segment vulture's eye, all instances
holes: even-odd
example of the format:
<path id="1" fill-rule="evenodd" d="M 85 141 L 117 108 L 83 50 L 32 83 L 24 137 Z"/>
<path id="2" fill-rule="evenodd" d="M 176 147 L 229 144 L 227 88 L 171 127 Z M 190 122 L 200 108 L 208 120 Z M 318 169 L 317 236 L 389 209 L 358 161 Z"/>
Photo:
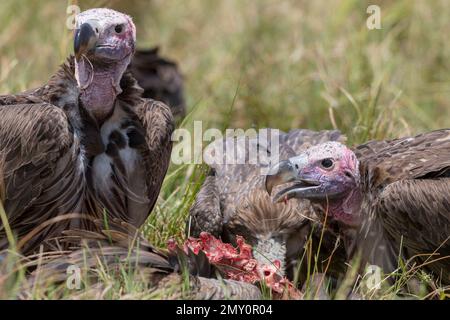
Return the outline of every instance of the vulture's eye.
<path id="1" fill-rule="evenodd" d="M 124 28 L 122 24 L 118 24 L 120 25 L 116 25 L 115 28 L 115 32 L 119 34 L 123 32 Z"/>
<path id="2" fill-rule="evenodd" d="M 320 162 L 321 166 L 325 169 L 329 169 L 333 167 L 334 163 L 332 159 L 328 158 L 324 159 Z"/>

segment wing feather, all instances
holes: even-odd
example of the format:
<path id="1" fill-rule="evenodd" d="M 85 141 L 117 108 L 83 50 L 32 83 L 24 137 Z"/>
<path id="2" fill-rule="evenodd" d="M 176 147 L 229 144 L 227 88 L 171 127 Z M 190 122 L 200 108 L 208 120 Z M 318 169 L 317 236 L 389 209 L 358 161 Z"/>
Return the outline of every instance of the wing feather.
<path id="1" fill-rule="evenodd" d="M 442 129 L 418 135 L 414 137 L 409 137 L 385 141 L 374 141 L 358 146 L 354 150 L 361 163 L 361 169 L 362 175 L 366 177 L 367 187 L 373 189 L 385 186 L 390 183 L 401 180 L 408 179 L 414 179 L 447 175 L 450 171 L 450 129 Z"/>
<path id="2" fill-rule="evenodd" d="M 142 157 L 143 164 L 145 168 L 146 184 L 149 207 L 150 208 L 141 219 L 139 225 L 144 222 L 153 208 L 160 192 L 161 186 L 169 166 L 172 147 L 172 142 L 171 138 L 174 128 L 174 122 L 172 112 L 168 106 L 158 101 L 150 99 L 145 99 L 143 103 L 137 107 L 136 112 L 144 131 L 145 143 L 137 146 L 137 148 Z"/>
<path id="3" fill-rule="evenodd" d="M 376 211 L 383 222 L 384 228 L 397 244 L 402 244 L 404 253 L 409 258 L 419 255 L 426 255 L 420 257 L 419 262 L 431 261 L 437 258 L 446 258 L 428 266 L 438 275 L 442 275 L 446 283 L 450 283 L 450 203 L 448 196 L 450 192 L 450 178 L 442 178 L 438 179 L 427 179 L 398 181 L 386 186 L 378 198 Z M 425 256 L 436 253 L 433 257 Z"/>
<path id="4" fill-rule="evenodd" d="M 360 169 L 362 181 L 364 221 L 362 229 L 363 234 L 377 233 L 375 237 L 387 237 L 389 241 L 388 245 L 398 252 L 402 243 L 403 256 L 410 258 L 418 254 L 430 254 L 440 246 L 439 252 L 441 256 L 450 254 L 450 246 L 447 238 L 450 233 L 450 206 L 447 199 L 450 192 L 450 129 L 442 129 L 414 136 L 384 141 L 372 141 L 356 147 L 354 150 L 360 162 Z M 431 269 L 450 281 L 448 272 L 450 263 L 447 259 L 432 265 Z M 370 245 L 376 242 L 366 237 L 362 245 Z M 377 226 L 382 227 L 381 233 L 376 231 Z M 396 255 L 391 255 L 394 260 Z M 397 264 L 391 261 L 391 265 Z M 375 255 L 380 256 L 379 252 Z"/>
<path id="5" fill-rule="evenodd" d="M 81 184 L 82 175 L 78 172 L 79 142 L 74 136 L 65 114 L 61 109 L 49 104 L 28 104 L 6 105 L 0 106 L 0 159 L 4 190 L 3 201 L 10 225 L 19 237 L 24 235 L 43 222 L 61 213 L 67 213 L 76 209 L 80 202 L 80 193 L 77 189 Z M 60 224 L 45 229 L 27 246 L 31 248 L 38 244 L 40 239 L 60 229 Z M 7 246 L 4 236 L 4 226 L 0 223 L 0 247 Z"/>

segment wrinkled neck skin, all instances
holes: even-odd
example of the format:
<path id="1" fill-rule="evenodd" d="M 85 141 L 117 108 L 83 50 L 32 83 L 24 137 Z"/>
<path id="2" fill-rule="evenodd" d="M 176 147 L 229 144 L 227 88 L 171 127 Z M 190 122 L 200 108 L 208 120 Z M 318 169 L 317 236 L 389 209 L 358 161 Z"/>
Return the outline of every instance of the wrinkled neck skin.
<path id="1" fill-rule="evenodd" d="M 362 204 L 362 191 L 358 188 L 353 189 L 342 198 L 330 199 L 319 204 L 319 207 L 323 214 L 327 213 L 327 220 L 326 224 L 328 229 L 342 238 L 347 256 L 347 258 L 351 258 L 354 254 L 356 249 L 357 240 L 362 224 L 361 206 Z"/>
<path id="2" fill-rule="evenodd" d="M 120 81 L 131 59 L 131 54 L 124 59 L 108 63 L 91 62 L 85 57 L 75 61 L 75 75 L 80 91 L 80 99 L 84 108 L 94 116 L 98 123 L 102 123 L 113 113 L 115 102 L 117 97 L 122 91 L 120 85 Z"/>
<path id="3" fill-rule="evenodd" d="M 362 193 L 359 187 L 351 190 L 348 194 L 341 198 L 334 199 L 330 199 L 327 201 L 320 203 L 325 213 L 326 211 L 330 217 L 339 224 L 347 228 L 356 229 L 360 228 L 361 222 L 361 215 Z"/>

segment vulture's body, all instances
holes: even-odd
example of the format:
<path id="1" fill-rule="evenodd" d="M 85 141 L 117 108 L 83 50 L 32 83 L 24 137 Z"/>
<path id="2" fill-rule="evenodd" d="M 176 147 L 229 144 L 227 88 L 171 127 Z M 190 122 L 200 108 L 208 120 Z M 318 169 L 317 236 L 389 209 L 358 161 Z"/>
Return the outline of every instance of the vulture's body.
<path id="1" fill-rule="evenodd" d="M 355 153 L 360 161 L 361 187 L 363 198 L 361 207 L 362 225 L 356 240 L 356 244 L 369 263 L 381 266 L 389 273 L 397 267 L 398 257 L 401 256 L 408 260 L 412 259 L 432 271 L 445 283 L 450 283 L 450 130 L 438 130 L 413 137 L 384 141 L 377 141 L 366 143 L 355 148 Z"/>
<path id="2" fill-rule="evenodd" d="M 296 182 L 296 187 L 285 189 L 276 196 L 277 200 L 290 198 L 303 199 L 311 199 L 322 214 L 327 214 L 347 240 L 349 254 L 360 253 L 364 263 L 381 266 L 386 273 L 397 269 L 399 257 L 406 260 L 411 268 L 411 262 L 430 271 L 445 284 L 450 284 L 450 129 L 442 129 L 410 137 L 386 141 L 370 141 L 351 150 L 341 144 L 333 143 L 316 146 L 276 166 L 266 180 L 269 192 L 273 181 Z"/>
<path id="3" fill-rule="evenodd" d="M 172 292 L 174 297 L 203 299 L 246 298 L 260 298 L 260 290 L 251 284 L 232 281 L 206 278 L 214 275 L 205 257 L 188 255 L 181 251 L 175 256 L 157 250 L 137 235 L 137 231 L 153 208 L 169 163 L 172 144 L 173 118 L 169 107 L 160 102 L 142 97 L 142 91 L 127 68 L 135 48 L 135 28 L 130 17 L 109 9 L 92 9 L 78 14 L 74 43 L 75 57 L 71 57 L 43 87 L 16 95 L 0 96 L 0 195 L 8 220 L 2 219 L 0 226 L 0 257 L 7 257 L 1 250 L 8 247 L 10 238 L 6 235 L 9 227 L 18 239 L 17 247 L 25 256 L 27 270 L 37 269 L 28 279 L 27 283 L 34 287 L 61 283 L 65 285 L 69 266 L 77 266 L 96 284 L 92 289 L 100 294 L 106 290 L 98 280 L 98 275 L 93 269 L 105 268 L 119 273 L 125 269 L 140 274 L 138 280 L 150 285 L 146 290 Z M 184 261 L 188 263 L 189 274 L 180 274 Z M 190 280 L 188 288 L 183 287 L 187 276 Z M 42 245 L 45 252 L 34 255 Z M 23 299 L 31 291 L 25 287 Z"/>
<path id="4" fill-rule="evenodd" d="M 225 145 L 223 163 L 209 163 L 212 171 L 206 178 L 194 204 L 191 209 L 188 224 L 191 236 L 197 236 L 203 231 L 207 231 L 217 237 L 221 237 L 224 241 L 232 243 L 237 235 L 243 236 L 252 246 L 255 257 L 263 264 L 269 264 L 276 260 L 280 261 L 280 273 L 286 272 L 291 279 L 297 271 L 297 262 L 302 261 L 302 267 L 307 267 L 307 258 L 301 256 L 304 252 L 304 245 L 312 234 L 313 246 L 318 245 L 322 230 L 318 221 L 312 222 L 315 218 L 314 211 L 309 202 L 304 200 L 274 204 L 264 188 L 264 170 L 269 165 L 260 160 L 256 162 L 249 159 L 255 155 L 251 150 L 256 150 L 263 158 L 258 159 L 268 159 L 270 153 L 278 150 L 271 148 L 271 141 L 278 141 L 280 158 L 285 159 L 306 149 L 310 146 L 327 141 L 342 141 L 346 139 L 337 131 L 324 131 L 316 132 L 308 130 L 294 130 L 288 133 L 282 133 L 277 130 L 269 129 L 267 134 L 260 135 L 256 138 L 228 138 L 223 141 L 217 141 L 207 147 L 206 154 L 220 150 Z M 330 232 L 325 232 L 322 243 L 319 267 L 323 272 L 326 260 L 335 248 L 336 238 Z M 245 161 L 237 163 L 226 164 L 226 157 L 233 153 L 230 150 L 232 144 Z M 343 258 L 339 247 L 332 261 Z"/>
<path id="5" fill-rule="evenodd" d="M 143 223 L 153 207 L 169 163 L 171 147 L 170 136 L 173 129 L 172 116 L 168 107 L 158 101 L 142 99 L 134 79 L 128 74 L 124 75 L 121 82 L 123 93 L 118 97 L 113 114 L 101 126 L 80 106 L 72 59 L 68 60 L 47 85 L 34 91 L 14 96 L 0 96 L 0 151 L 5 193 L 3 202 L 11 227 L 20 238 L 51 218 L 68 213 L 88 213 L 101 218 L 104 207 L 111 217 L 117 217 L 137 226 Z M 66 220 L 49 226 L 23 248 L 25 252 L 33 249 L 45 239 L 49 239 L 66 229 L 79 226 L 77 221 Z M 2 247 L 7 246 L 2 225 Z"/>
<path id="6" fill-rule="evenodd" d="M 173 119 L 170 109 L 163 103 L 141 97 L 142 90 L 126 68 L 134 48 L 135 30 L 130 18 L 108 9 L 93 9 L 80 15 L 80 21 L 96 18 L 96 35 L 88 22 L 77 29 L 75 44 L 76 57 L 70 57 L 44 87 L 14 95 L 0 96 L 0 169 L 4 191 L 2 199 L 10 227 L 22 245 L 19 249 L 24 253 L 32 252 L 41 244 L 47 244 L 64 230 L 76 228 L 92 228 L 82 220 L 57 218 L 67 214 L 80 213 L 99 218 L 104 217 L 117 218 L 137 226 L 141 225 L 153 208 L 169 163 L 172 144 Z M 0 224 L 0 249 L 8 246 L 3 220 Z M 95 37 L 99 44 L 95 48 L 90 39 Z M 111 34 L 117 20 L 116 34 Z M 93 48 L 86 48 L 87 39 Z"/>
<path id="7" fill-rule="evenodd" d="M 175 119 L 180 120 L 186 115 L 186 108 L 183 84 L 183 78 L 175 62 L 159 55 L 159 48 L 155 47 L 147 50 L 137 50 L 130 64 L 130 70 L 140 86 L 144 89 L 143 98 L 149 98 L 163 102 L 170 107 Z"/>

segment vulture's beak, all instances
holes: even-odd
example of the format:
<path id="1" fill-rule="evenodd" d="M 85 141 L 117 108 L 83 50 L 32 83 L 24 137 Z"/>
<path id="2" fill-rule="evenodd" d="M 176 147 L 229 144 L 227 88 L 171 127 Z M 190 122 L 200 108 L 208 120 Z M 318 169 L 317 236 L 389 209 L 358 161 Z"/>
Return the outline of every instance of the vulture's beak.
<path id="1" fill-rule="evenodd" d="M 266 177 L 265 186 L 268 193 L 271 194 L 274 187 L 285 183 L 294 182 L 292 186 L 284 189 L 275 195 L 273 201 L 275 202 L 279 202 L 293 198 L 303 198 L 310 199 L 315 198 L 320 194 L 321 184 L 320 182 L 304 173 L 303 170 L 307 162 L 307 158 L 304 156 L 298 156 L 281 162 L 272 167 Z"/>
<path id="2" fill-rule="evenodd" d="M 98 25 L 94 22 L 86 22 L 81 25 L 75 32 L 74 41 L 74 50 L 75 56 L 77 60 L 84 54 L 94 49 L 98 40 L 99 35 L 98 30 Z"/>
<path id="3" fill-rule="evenodd" d="M 265 187 L 268 193 L 271 194 L 274 187 L 278 185 L 294 181 L 297 175 L 297 171 L 294 169 L 294 165 L 288 160 L 284 160 L 271 167 L 266 177 L 265 182 Z"/>

